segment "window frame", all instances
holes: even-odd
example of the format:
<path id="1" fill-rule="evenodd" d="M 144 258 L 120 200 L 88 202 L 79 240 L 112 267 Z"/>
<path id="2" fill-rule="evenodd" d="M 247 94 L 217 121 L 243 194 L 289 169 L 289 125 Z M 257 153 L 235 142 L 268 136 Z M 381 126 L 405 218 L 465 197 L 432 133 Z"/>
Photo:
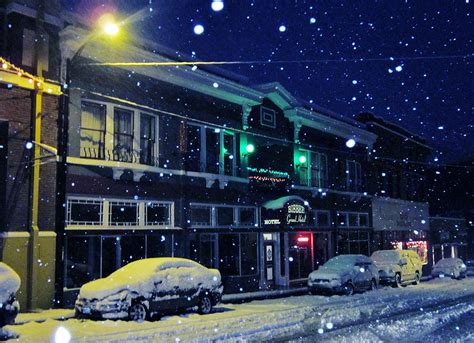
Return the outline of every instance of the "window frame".
<path id="1" fill-rule="evenodd" d="M 189 206 L 191 212 L 193 208 L 209 208 L 210 212 L 211 220 L 209 225 L 194 224 L 190 215 L 188 219 L 189 226 L 192 228 L 230 228 L 228 227 L 237 228 L 253 228 L 258 226 L 259 220 L 259 214 L 258 207 L 241 205 L 227 205 L 219 204 L 199 203 L 195 203 L 191 202 Z M 233 208 L 233 224 L 229 225 L 219 225 L 218 220 L 218 208 Z M 248 223 L 242 224 L 240 220 L 240 209 L 253 209 L 255 212 L 255 222 L 252 224 Z"/>
<path id="2" fill-rule="evenodd" d="M 266 127 L 272 128 L 275 129 L 276 127 L 276 112 L 275 110 L 268 107 L 262 106 L 260 106 L 260 125 Z M 269 115 L 271 119 L 266 119 L 264 115 Z"/>
<path id="3" fill-rule="evenodd" d="M 188 122 L 187 125 L 188 126 L 200 127 L 200 136 L 199 141 L 200 145 L 199 150 L 200 148 L 199 172 L 212 174 L 216 174 L 208 171 L 208 166 L 207 159 L 209 151 L 209 147 L 207 143 L 207 130 L 214 130 L 214 133 L 219 134 L 219 154 L 218 158 L 219 168 L 219 175 L 232 176 L 237 176 L 237 133 L 231 130 L 205 125 L 203 125 L 193 122 Z M 225 174 L 225 162 L 224 139 L 225 135 L 232 136 L 233 148 L 233 152 L 229 155 L 233 155 L 232 164 L 232 170 L 231 174 Z"/>
<path id="4" fill-rule="evenodd" d="M 369 214 L 365 212 L 342 211 L 337 211 L 336 214 L 336 224 L 338 228 L 369 228 L 370 226 L 369 218 Z M 356 221 L 356 225 L 350 225 L 350 220 L 349 222 L 350 215 L 356 215 L 357 217 Z M 361 226 L 360 224 L 360 220 L 361 216 L 366 218 L 367 225 L 365 226 Z M 340 216 L 344 216 L 344 225 L 341 225 L 340 220 Z"/>
<path id="5" fill-rule="evenodd" d="M 360 192 L 362 188 L 362 171 L 361 164 L 359 161 L 355 160 L 346 159 L 345 168 L 346 166 L 346 190 L 349 191 L 356 192 Z M 354 164 L 354 171 L 355 173 L 353 181 L 351 183 L 351 171 L 350 164 Z"/>
<path id="6" fill-rule="evenodd" d="M 79 136 L 78 134 L 79 142 L 79 156 L 82 158 L 95 159 L 106 160 L 106 153 L 107 119 L 107 104 L 101 102 L 95 101 L 88 99 L 81 99 L 80 108 L 81 108 L 80 113 Z M 102 114 L 103 118 L 103 125 L 101 125 L 104 129 L 99 129 L 84 127 L 82 126 L 83 106 L 88 105 L 96 106 L 101 109 Z M 88 131 L 99 132 L 101 136 L 98 148 L 97 156 L 84 156 L 82 152 L 82 134 L 83 130 Z"/>

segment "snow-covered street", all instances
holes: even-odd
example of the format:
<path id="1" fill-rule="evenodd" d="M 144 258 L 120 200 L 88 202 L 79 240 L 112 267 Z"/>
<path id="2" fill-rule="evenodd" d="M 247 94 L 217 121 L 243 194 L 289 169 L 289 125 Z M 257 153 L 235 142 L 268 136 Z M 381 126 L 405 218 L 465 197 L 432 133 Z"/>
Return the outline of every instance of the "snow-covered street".
<path id="1" fill-rule="evenodd" d="M 447 339 L 474 340 L 474 278 L 468 278 L 461 281 L 446 279 L 433 280 L 419 285 L 396 289 L 388 287 L 381 288 L 375 291 L 349 296 L 316 296 L 306 295 L 258 301 L 241 304 L 219 304 L 212 315 L 203 315 L 191 313 L 165 317 L 158 321 L 138 323 L 123 321 L 100 321 L 69 319 L 62 321 L 49 318 L 46 310 L 43 322 L 31 321 L 23 324 L 8 326 L 7 329 L 18 333 L 20 342 L 54 342 L 55 336 L 63 340 L 70 334 L 73 341 L 113 341 L 117 342 L 138 341 L 167 341 L 171 342 L 198 341 L 256 341 L 275 340 L 314 341 L 315 339 L 331 341 L 390 341 L 398 338 L 416 341 L 429 338 L 429 341 L 446 341 Z M 31 319 L 40 321 L 42 315 L 36 315 Z M 27 315 L 19 315 L 20 321 Z M 63 311 L 67 318 L 69 311 Z"/>

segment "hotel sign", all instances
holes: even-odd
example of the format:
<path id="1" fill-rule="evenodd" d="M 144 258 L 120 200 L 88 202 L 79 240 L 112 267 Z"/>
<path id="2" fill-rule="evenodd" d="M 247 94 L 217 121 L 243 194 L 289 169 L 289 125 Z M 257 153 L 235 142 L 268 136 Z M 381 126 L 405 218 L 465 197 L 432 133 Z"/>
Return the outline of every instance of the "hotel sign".
<path id="1" fill-rule="evenodd" d="M 311 218 L 310 209 L 306 202 L 295 199 L 291 199 L 280 198 L 271 202 L 278 202 L 282 200 L 277 206 L 273 206 L 269 208 L 262 207 L 262 224 L 265 226 L 276 226 L 281 227 L 290 226 L 299 226 L 309 224 Z"/>
<path id="2" fill-rule="evenodd" d="M 305 206 L 297 204 L 292 204 L 288 206 L 286 218 L 286 223 L 289 224 L 293 224 L 306 223 L 307 219 L 306 209 Z"/>

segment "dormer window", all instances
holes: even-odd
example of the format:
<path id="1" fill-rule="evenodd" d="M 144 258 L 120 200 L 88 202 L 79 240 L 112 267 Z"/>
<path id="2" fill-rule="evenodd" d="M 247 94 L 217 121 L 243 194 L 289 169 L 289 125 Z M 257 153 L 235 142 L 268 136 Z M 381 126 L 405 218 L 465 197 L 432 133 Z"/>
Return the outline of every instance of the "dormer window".
<path id="1" fill-rule="evenodd" d="M 260 118 L 260 122 L 262 126 L 264 126 L 272 128 L 276 128 L 276 115 L 275 111 L 269 108 L 262 106 L 261 105 Z"/>

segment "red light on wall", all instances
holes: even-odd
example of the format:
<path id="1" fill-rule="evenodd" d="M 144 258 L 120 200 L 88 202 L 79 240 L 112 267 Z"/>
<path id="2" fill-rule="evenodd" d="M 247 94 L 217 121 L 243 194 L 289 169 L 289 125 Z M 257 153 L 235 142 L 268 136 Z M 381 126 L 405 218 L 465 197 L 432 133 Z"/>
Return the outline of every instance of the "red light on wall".
<path id="1" fill-rule="evenodd" d="M 298 237 L 297 240 L 298 243 L 305 243 L 309 242 L 309 237 L 305 236 L 300 236 L 302 237 Z"/>

